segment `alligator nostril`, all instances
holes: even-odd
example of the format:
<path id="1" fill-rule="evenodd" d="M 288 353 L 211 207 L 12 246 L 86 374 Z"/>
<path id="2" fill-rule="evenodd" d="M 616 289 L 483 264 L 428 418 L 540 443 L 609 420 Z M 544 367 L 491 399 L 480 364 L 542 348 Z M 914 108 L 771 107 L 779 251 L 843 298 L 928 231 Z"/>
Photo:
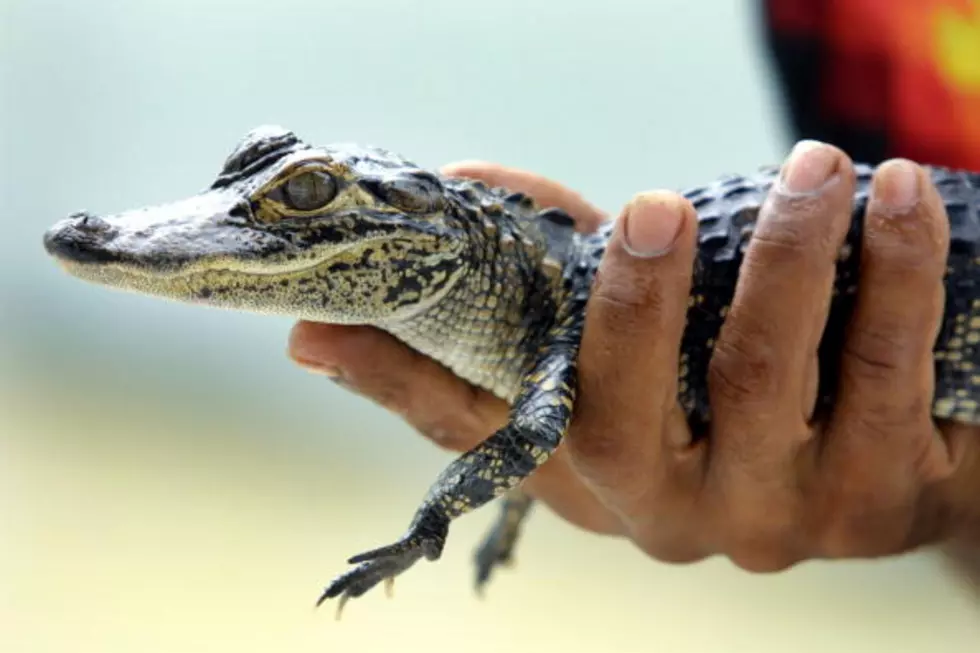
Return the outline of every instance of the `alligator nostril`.
<path id="1" fill-rule="evenodd" d="M 77 220 L 75 226 L 78 230 L 89 232 L 104 232 L 110 229 L 109 223 L 95 215 L 83 213 L 75 216 Z"/>
<path id="2" fill-rule="evenodd" d="M 42 242 L 47 252 L 59 259 L 79 263 L 97 263 L 115 260 L 119 257 L 112 251 L 112 244 L 118 229 L 107 221 L 95 215 L 83 212 L 77 212 L 64 219 L 45 232 Z"/>

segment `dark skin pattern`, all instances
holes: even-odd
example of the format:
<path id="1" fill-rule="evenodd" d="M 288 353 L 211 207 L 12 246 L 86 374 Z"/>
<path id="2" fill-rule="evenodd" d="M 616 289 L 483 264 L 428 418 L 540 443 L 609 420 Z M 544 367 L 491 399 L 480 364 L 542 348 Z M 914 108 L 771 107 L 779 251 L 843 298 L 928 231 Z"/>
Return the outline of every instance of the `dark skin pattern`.
<path id="1" fill-rule="evenodd" d="M 406 570 L 421 558 L 439 559 L 453 519 L 515 489 L 556 451 L 570 424 L 577 385 L 576 362 L 590 289 L 611 232 L 608 227 L 582 239 L 572 231 L 572 219 L 554 210 L 540 213 L 521 196 L 472 184 L 460 193 L 458 184 L 419 170 L 403 159 L 375 150 L 384 167 L 395 169 L 394 181 L 360 183 L 375 199 L 400 210 L 436 214 L 478 246 L 468 249 L 483 255 L 467 260 L 463 254 L 455 258 L 456 267 L 487 273 L 494 258 L 504 260 L 504 267 L 492 271 L 516 273 L 525 283 L 519 300 L 506 303 L 521 329 L 518 365 L 507 366 L 498 355 L 506 347 L 488 348 L 483 358 L 462 363 L 421 340 L 433 316 L 428 312 L 411 328 L 387 324 L 388 330 L 473 378 L 474 367 L 511 367 L 489 387 L 510 395 L 511 417 L 506 425 L 446 468 L 432 487 L 400 541 L 350 558 L 357 566 L 334 581 L 320 599 L 341 597 L 341 603 Z M 759 211 L 777 174 L 771 168 L 751 177 L 729 177 L 685 194 L 698 211 L 699 243 L 678 376 L 679 399 L 695 435 L 702 433 L 711 420 L 707 391 L 707 364 L 736 287 L 737 272 Z M 978 176 L 936 168 L 931 173 L 949 212 L 952 248 L 946 283 L 950 301 L 935 350 L 937 384 L 932 415 L 971 424 L 976 423 L 973 374 L 977 298 L 971 282 L 978 238 Z M 273 132 L 271 137 L 246 139 L 246 145 L 230 157 L 212 191 L 240 183 L 252 193 L 250 211 L 228 212 L 239 224 L 223 218 L 222 225 L 245 229 L 248 257 L 263 257 L 255 222 L 268 222 L 259 192 L 268 187 L 268 179 L 257 179 L 289 153 L 306 147 L 288 135 Z M 829 322 L 821 348 L 821 379 L 818 406 L 832 406 L 836 400 L 835 359 L 840 350 L 843 330 L 851 313 L 866 192 L 871 170 L 858 166 L 853 219 L 840 253 Z M 101 244 L 79 221 L 104 226 L 86 215 L 46 240 L 50 251 L 64 257 L 84 252 L 87 263 L 130 257 L 128 252 L 92 257 Z M 267 254 L 282 260 L 294 261 L 312 241 L 328 240 L 338 229 L 291 228 L 287 221 L 264 230 L 280 237 Z M 397 215 L 361 212 L 342 236 L 355 242 L 393 233 L 399 225 Z M 509 558 L 520 519 L 503 519 L 487 539 L 507 548 L 483 557 L 497 562 Z M 466 294 L 450 292 L 445 299 L 450 310 L 470 304 L 480 307 L 473 285 L 457 284 Z M 196 289 L 196 299 L 211 299 L 227 289 L 206 286 Z M 424 285 L 438 293 L 444 275 L 432 274 Z M 517 237 L 521 247 L 502 247 L 499 233 Z M 235 292 L 260 293 L 262 288 L 248 284 L 234 288 Z M 359 261 L 366 269 L 374 250 L 368 250 Z M 164 264 L 172 267 L 186 252 L 179 252 Z M 486 239 L 488 218 L 498 228 Z M 481 241 L 498 246 L 491 257 Z M 344 188 L 344 178 L 333 178 L 333 187 Z M 513 505 L 528 504 L 527 498 L 515 496 Z M 477 577 L 484 581 L 490 571 L 481 567 Z M 483 316 L 464 312 L 458 319 Z M 88 238 L 80 248 L 77 234 Z M 562 273 L 554 277 L 555 260 Z M 505 505 L 504 516 L 516 514 Z M 429 191 L 443 187 L 442 196 Z M 482 210 L 474 211 L 474 199 Z"/>

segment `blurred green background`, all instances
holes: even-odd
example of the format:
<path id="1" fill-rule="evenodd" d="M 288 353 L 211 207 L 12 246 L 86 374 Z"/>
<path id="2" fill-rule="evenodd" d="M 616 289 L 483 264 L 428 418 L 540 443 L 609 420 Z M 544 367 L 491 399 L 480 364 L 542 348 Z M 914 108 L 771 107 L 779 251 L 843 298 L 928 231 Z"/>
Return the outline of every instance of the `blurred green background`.
<path id="1" fill-rule="evenodd" d="M 540 171 L 579 189 L 611 211 L 640 189 L 696 184 L 718 174 L 778 161 L 788 144 L 755 30 L 754 2 L 729 0 L 618 1 L 282 0 L 52 1 L 4 0 L 0 4 L 0 196 L 3 200 L 0 306 L 0 651 L 7 653 L 121 652 L 418 651 L 882 651 L 973 650 L 980 639 L 980 607 L 936 558 L 920 555 L 879 563 L 810 564 L 769 578 L 742 573 L 723 560 L 678 568 L 649 562 L 626 544 L 582 533 L 540 510 L 528 530 L 517 569 L 499 576 L 482 602 L 470 592 L 470 552 L 494 511 L 482 511 L 459 522 L 442 563 L 422 565 L 397 582 L 393 601 L 378 592 L 349 605 L 342 622 L 311 606 L 323 584 L 343 569 L 346 556 L 389 540 L 401 531 L 429 483 L 449 459 L 390 415 L 291 365 L 284 352 L 290 321 L 171 304 L 85 285 L 62 274 L 43 254 L 40 237 L 47 225 L 76 208 L 109 211 L 176 198 L 207 185 L 234 143 L 253 125 L 277 122 L 316 142 L 361 141 L 388 146 L 432 167 L 460 158 L 485 158 Z"/>

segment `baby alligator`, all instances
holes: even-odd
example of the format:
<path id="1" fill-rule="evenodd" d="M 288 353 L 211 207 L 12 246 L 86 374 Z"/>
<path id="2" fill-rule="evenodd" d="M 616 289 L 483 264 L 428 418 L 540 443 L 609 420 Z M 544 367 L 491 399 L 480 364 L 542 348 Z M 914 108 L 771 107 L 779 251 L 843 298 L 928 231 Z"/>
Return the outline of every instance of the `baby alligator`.
<path id="1" fill-rule="evenodd" d="M 555 452 L 570 422 L 576 391 L 576 361 L 591 284 L 612 228 L 608 223 L 592 235 L 579 235 L 566 212 L 540 208 L 527 196 L 469 180 L 440 177 L 385 149 L 350 145 L 312 146 L 284 128 L 268 126 L 250 131 L 232 152 L 211 187 L 184 200 L 103 217 L 82 211 L 59 222 L 44 235 L 45 248 L 69 273 L 91 282 L 176 300 L 333 323 L 374 325 L 446 366 L 461 378 L 510 402 L 510 422 L 446 467 L 422 501 L 405 534 L 395 543 L 352 557 L 354 566 L 328 586 L 319 601 L 340 596 L 339 606 L 405 571 L 421 558 L 439 559 L 453 519 L 502 496 L 502 513 L 477 552 L 477 588 L 485 583 L 494 567 L 508 560 L 532 500 L 520 491 L 521 483 Z M 699 246 L 679 369 L 679 400 L 696 432 L 702 432 L 710 417 L 706 376 L 713 345 L 733 295 L 738 270 L 761 204 L 779 172 L 771 167 L 749 176 L 730 176 L 685 192 L 699 213 Z M 931 411 L 935 417 L 976 424 L 980 397 L 980 296 L 976 274 L 980 241 L 980 174 L 931 168 L 952 223 L 945 314 L 935 347 L 936 392 Z M 821 405 L 831 406 L 842 337 L 855 298 L 862 224 L 873 168 L 858 164 L 852 226 L 840 256 L 830 316 L 821 347 Z"/>

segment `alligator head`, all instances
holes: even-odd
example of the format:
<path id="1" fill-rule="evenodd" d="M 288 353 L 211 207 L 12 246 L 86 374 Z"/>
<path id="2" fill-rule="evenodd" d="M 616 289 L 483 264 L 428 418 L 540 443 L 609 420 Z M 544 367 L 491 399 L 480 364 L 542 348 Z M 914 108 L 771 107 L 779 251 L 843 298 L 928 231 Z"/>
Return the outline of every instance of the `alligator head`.
<path id="1" fill-rule="evenodd" d="M 386 150 L 348 145 L 312 147 L 281 127 L 267 126 L 250 131 L 226 160 L 220 173 L 209 189 L 179 201 L 102 216 L 78 212 L 57 223 L 43 236 L 46 249 L 71 274 L 94 283 L 176 300 L 340 323 L 380 323 L 423 308 L 441 298 L 464 271 L 463 260 L 471 229 L 453 205 L 441 179 Z"/>

